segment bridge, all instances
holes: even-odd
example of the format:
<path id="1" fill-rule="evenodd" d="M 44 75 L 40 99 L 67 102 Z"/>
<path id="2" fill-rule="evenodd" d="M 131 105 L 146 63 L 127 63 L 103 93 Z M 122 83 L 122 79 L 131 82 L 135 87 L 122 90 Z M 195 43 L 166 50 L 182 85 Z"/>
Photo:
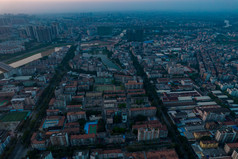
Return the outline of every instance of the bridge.
<path id="1" fill-rule="evenodd" d="M 0 62 L 0 70 L 4 72 L 8 72 L 12 70 L 13 69 L 15 69 L 13 67 L 9 66 L 9 65 L 2 62 Z"/>

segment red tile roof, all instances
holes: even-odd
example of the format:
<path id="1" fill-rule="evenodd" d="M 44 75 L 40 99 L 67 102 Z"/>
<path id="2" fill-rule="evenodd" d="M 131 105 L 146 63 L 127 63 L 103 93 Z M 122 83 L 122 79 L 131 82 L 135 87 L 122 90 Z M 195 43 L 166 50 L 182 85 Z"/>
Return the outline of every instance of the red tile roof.
<path id="1" fill-rule="evenodd" d="M 47 109 L 47 112 L 58 112 L 60 110 L 58 109 Z"/>
<path id="2" fill-rule="evenodd" d="M 152 151 L 146 152 L 147 159 L 179 159 L 177 154 L 175 150 L 171 149 L 170 150 L 166 150 Z"/>
<path id="3" fill-rule="evenodd" d="M 112 150 L 103 150 L 99 151 L 99 154 L 107 154 L 118 153 L 122 153 L 122 150 L 120 149 L 114 149 Z"/>
<path id="4" fill-rule="evenodd" d="M 84 134 L 82 135 L 72 135 L 70 136 L 71 140 L 74 139 L 85 139 L 94 138 L 97 136 L 94 134 Z"/>
<path id="5" fill-rule="evenodd" d="M 238 148 L 238 143 L 227 143 L 228 146 L 233 149 L 236 148 Z"/>
<path id="6" fill-rule="evenodd" d="M 31 138 L 32 145 L 33 144 L 45 144 L 46 141 L 44 140 L 37 140 L 36 136 L 37 138 L 37 133 L 36 132 L 34 133 L 33 134 Z"/>
<path id="7" fill-rule="evenodd" d="M 69 112 L 68 111 L 67 116 L 74 115 L 86 115 L 86 112 L 85 111 L 82 111 L 78 112 Z"/>
<path id="8" fill-rule="evenodd" d="M 148 110 L 156 110 L 156 107 L 145 107 L 141 108 L 132 108 L 129 110 L 133 111 L 137 111 Z"/>

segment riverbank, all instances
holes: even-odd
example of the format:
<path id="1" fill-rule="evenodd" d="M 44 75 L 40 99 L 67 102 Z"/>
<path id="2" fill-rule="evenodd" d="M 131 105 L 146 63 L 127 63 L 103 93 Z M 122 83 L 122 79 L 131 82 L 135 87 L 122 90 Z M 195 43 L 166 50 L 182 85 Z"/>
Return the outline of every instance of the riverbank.
<path id="1" fill-rule="evenodd" d="M 16 56 L 14 55 L 12 55 L 12 57 L 5 60 L 0 61 L 3 62 L 7 64 L 10 64 L 23 59 L 37 54 L 40 53 L 46 53 L 50 51 L 54 51 L 55 46 L 56 47 L 60 47 L 65 46 L 70 44 L 64 43 L 60 44 L 55 44 L 48 46 L 33 50 L 26 52 Z"/>

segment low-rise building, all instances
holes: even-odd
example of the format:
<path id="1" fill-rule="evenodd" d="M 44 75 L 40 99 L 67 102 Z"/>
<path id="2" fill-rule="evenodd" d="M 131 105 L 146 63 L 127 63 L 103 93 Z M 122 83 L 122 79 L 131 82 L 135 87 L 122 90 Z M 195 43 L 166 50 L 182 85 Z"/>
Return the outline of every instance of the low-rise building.
<path id="1" fill-rule="evenodd" d="M 38 128 L 42 131 L 43 130 L 61 130 L 63 128 L 65 121 L 65 117 L 63 116 L 47 116 L 42 122 L 40 128 Z"/>
<path id="2" fill-rule="evenodd" d="M 227 154 L 231 154 L 234 150 L 238 148 L 238 143 L 237 142 L 235 143 L 226 143 L 224 147 L 224 149 Z"/>
<path id="3" fill-rule="evenodd" d="M 203 121 L 224 121 L 225 117 L 229 115 L 230 113 L 230 111 L 226 108 L 205 108 L 201 107 L 199 110 L 199 114 L 201 115 Z"/>
<path id="4" fill-rule="evenodd" d="M 238 159 L 238 149 L 235 149 L 232 154 L 232 156 L 231 154 L 232 159 Z"/>
<path id="5" fill-rule="evenodd" d="M 45 151 L 47 152 L 43 152 L 40 156 L 40 159 L 54 159 L 52 153 L 49 151 Z"/>
<path id="6" fill-rule="evenodd" d="M 11 137 L 9 131 L 5 130 L 0 130 L 0 154 L 2 154 L 6 147 L 7 147 L 11 140 Z"/>
<path id="7" fill-rule="evenodd" d="M 42 150 L 46 150 L 47 146 L 48 146 L 48 142 L 44 138 L 43 134 L 39 133 L 35 133 L 37 132 L 33 133 L 33 134 L 31 138 L 31 146 L 33 149 Z"/>
<path id="8" fill-rule="evenodd" d="M 84 134 L 82 135 L 72 135 L 70 136 L 71 146 L 87 145 L 94 144 L 96 140 L 96 135 L 94 134 Z"/>
<path id="9" fill-rule="evenodd" d="M 145 152 L 145 151 L 134 152 L 130 153 L 126 153 L 125 158 L 126 159 L 179 159 L 179 158 L 175 150 L 173 149 L 166 149 L 164 150 L 158 150 Z"/>
<path id="10" fill-rule="evenodd" d="M 200 141 L 200 144 L 201 148 L 206 149 L 213 148 L 217 148 L 218 146 L 218 142 L 213 140 L 208 140 L 210 141 Z"/>
<path id="11" fill-rule="evenodd" d="M 60 132 L 62 133 L 55 133 L 50 136 L 50 141 L 53 146 L 69 146 L 69 143 L 68 134 L 64 132 Z"/>
<path id="12" fill-rule="evenodd" d="M 128 89 L 142 89 L 143 87 L 143 82 L 131 81 L 127 81 L 129 82 L 125 83 L 125 88 Z"/>
<path id="13" fill-rule="evenodd" d="M 57 116 L 59 113 L 60 112 L 59 109 L 48 109 L 46 110 L 47 116 Z"/>
<path id="14" fill-rule="evenodd" d="M 129 112 L 130 113 L 130 117 L 136 117 L 138 115 L 142 115 L 146 116 L 151 117 L 156 115 L 156 111 L 157 111 L 156 107 L 145 107 L 141 108 L 131 108 Z"/>
<path id="15" fill-rule="evenodd" d="M 74 152 L 73 159 L 88 159 L 89 157 L 89 151 L 87 150 L 83 151 L 78 151 Z"/>
<path id="16" fill-rule="evenodd" d="M 101 108 L 103 105 L 104 104 L 103 101 L 102 93 L 100 92 L 87 92 L 85 98 L 85 105 L 84 103 L 85 108 L 91 109 L 95 108 L 96 109 L 101 109 Z"/>
<path id="17" fill-rule="evenodd" d="M 208 131 L 200 131 L 198 132 L 194 132 L 193 134 L 196 140 L 197 140 L 205 136 L 209 136 L 212 134 Z"/>
<path id="18" fill-rule="evenodd" d="M 68 122 L 74 122 L 79 120 L 80 119 L 86 119 L 86 112 L 85 111 L 81 111 L 79 112 L 68 112 L 67 114 L 67 118 Z"/>
<path id="19" fill-rule="evenodd" d="M 142 141 L 151 140 L 159 139 L 159 129 L 151 128 L 142 128 L 138 129 L 138 141 Z"/>
<path id="20" fill-rule="evenodd" d="M 120 159 L 124 158 L 124 155 L 121 149 L 107 150 L 103 150 L 99 149 L 101 150 L 93 150 L 93 151 L 90 156 L 90 159 L 113 159 L 115 158 Z"/>
<path id="21" fill-rule="evenodd" d="M 232 128 L 227 128 L 225 129 L 221 129 L 216 131 L 215 137 L 216 141 L 223 143 L 228 142 L 233 142 L 237 140 L 238 139 L 238 135 L 237 131 Z"/>

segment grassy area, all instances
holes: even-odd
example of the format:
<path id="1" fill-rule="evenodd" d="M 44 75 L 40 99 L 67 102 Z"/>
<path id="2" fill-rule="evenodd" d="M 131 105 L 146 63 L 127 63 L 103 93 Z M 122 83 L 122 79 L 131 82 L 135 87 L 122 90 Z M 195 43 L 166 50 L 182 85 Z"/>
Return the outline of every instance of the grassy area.
<path id="1" fill-rule="evenodd" d="M 5 60 L 0 60 L 3 62 L 9 64 L 23 59 L 36 54 L 38 53 L 45 52 L 50 50 L 55 51 L 53 50 L 55 47 L 59 47 L 69 45 L 65 43 L 61 43 L 63 44 L 55 44 L 43 47 L 38 49 L 34 49 L 20 54 L 19 53 L 15 54 L 12 54 L 11 57 L 10 57 Z M 2 59 L 1 56 L 0 59 Z"/>
<path id="2" fill-rule="evenodd" d="M 11 112 L 3 116 L 2 117 L 0 120 L 0 121 L 5 122 L 19 121 L 24 120 L 28 113 L 29 112 Z"/>
<path id="3" fill-rule="evenodd" d="M 7 104 L 8 102 L 8 100 L 1 100 L 0 103 L 0 107 Z"/>
<path id="4" fill-rule="evenodd" d="M 52 47 L 51 49 L 46 48 L 42 50 L 37 51 L 39 50 L 28 53 L 18 56 L 12 58 L 3 62 L 7 63 L 5 64 L 10 64 L 23 59 L 34 55 L 40 53 L 48 51 L 50 51 L 54 52 L 54 50 Z"/>

